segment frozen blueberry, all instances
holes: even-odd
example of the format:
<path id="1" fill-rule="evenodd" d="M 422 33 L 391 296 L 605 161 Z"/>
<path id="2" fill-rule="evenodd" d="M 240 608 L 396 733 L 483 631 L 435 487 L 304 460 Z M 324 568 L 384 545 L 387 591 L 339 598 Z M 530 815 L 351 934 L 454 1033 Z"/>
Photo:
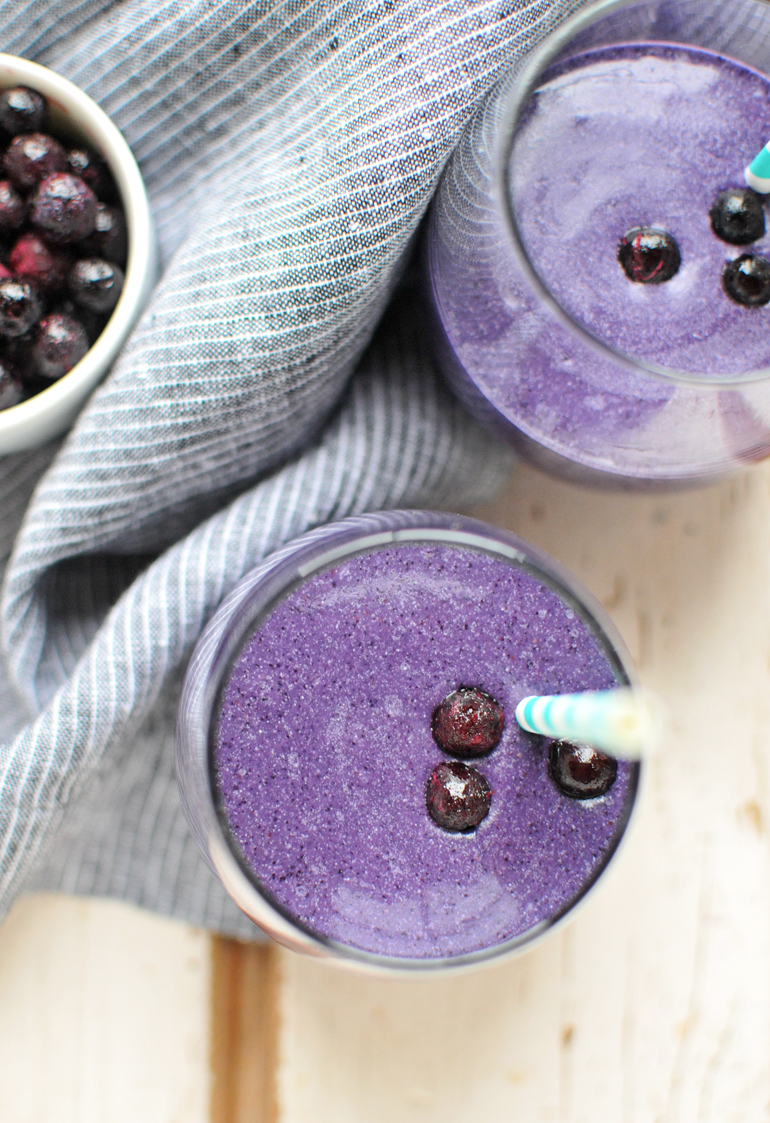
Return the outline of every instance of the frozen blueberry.
<path id="1" fill-rule="evenodd" d="M 605 794 L 614 784 L 617 773 L 617 763 L 615 759 L 589 746 L 581 746 L 565 741 L 556 741 L 551 744 L 549 755 L 549 773 L 553 781 L 562 793 L 574 799 L 591 799 Z"/>
<path id="2" fill-rule="evenodd" d="M 722 278 L 724 290 L 732 300 L 745 306 L 753 307 L 765 305 L 770 301 L 770 260 L 756 255 L 745 254 L 732 261 L 727 263 L 723 271 Z"/>
<path id="3" fill-rule="evenodd" d="M 433 821 L 445 830 L 458 832 L 473 829 L 485 818 L 490 809 L 492 792 L 486 778 L 475 768 L 459 761 L 439 763 L 433 770 L 426 787 L 426 806 Z"/>
<path id="4" fill-rule="evenodd" d="M 44 98 L 34 90 L 24 87 L 16 87 L 3 91 L 0 95 L 0 127 L 7 133 L 13 136 L 24 133 L 37 132 L 44 126 L 47 115 L 47 107 Z"/>
<path id="5" fill-rule="evenodd" d="M 72 259 L 67 253 L 47 245 L 37 234 L 30 232 L 24 234 L 18 239 L 9 256 L 9 264 L 14 274 L 31 282 L 41 290 L 51 292 L 62 287 L 65 283 L 68 272 L 72 265 Z"/>
<path id="6" fill-rule="evenodd" d="M 119 206 L 113 206 L 119 199 L 110 171 L 101 156 L 80 147 L 66 149 L 57 139 L 43 132 L 48 106 L 36 92 L 20 88 L 0 93 L 0 135 L 6 138 L 0 174 L 0 409 L 40 392 L 69 371 L 84 355 L 103 330 L 120 295 L 127 250 L 126 223 Z M 88 258 L 73 275 L 74 302 L 68 282 L 76 261 Z"/>
<path id="7" fill-rule="evenodd" d="M 80 178 L 67 173 L 57 173 L 46 178 L 39 185 L 32 199 L 31 219 L 33 224 L 47 239 L 60 243 L 77 242 L 93 232 L 95 221 L 97 203 L 96 196 Z"/>
<path id="8" fill-rule="evenodd" d="M 94 231 L 85 241 L 82 246 L 84 255 L 101 257 L 125 268 L 127 257 L 127 232 L 125 219 L 122 212 L 117 208 L 103 203 L 97 203 Z"/>
<path id="9" fill-rule="evenodd" d="M 13 338 L 25 334 L 39 321 L 42 311 L 42 305 L 36 289 L 26 281 L 10 277 L 0 279 L 0 335 Z"/>
<path id="10" fill-rule="evenodd" d="M 681 262 L 680 251 L 674 238 L 665 231 L 650 227 L 638 227 L 628 231 L 620 243 L 618 253 L 618 260 L 630 280 L 637 283 L 650 284 L 661 283 L 670 279 L 677 273 Z"/>
<path id="11" fill-rule="evenodd" d="M 758 194 L 750 188 L 732 188 L 721 192 L 709 213 L 714 233 L 725 242 L 737 245 L 746 245 L 762 237 L 765 232 L 765 218 L 762 203 Z"/>
<path id="12" fill-rule="evenodd" d="M 115 195 L 114 183 L 105 162 L 95 154 L 85 149 L 76 148 L 70 150 L 67 154 L 70 172 L 83 179 L 95 194 L 101 199 L 113 199 Z"/>
<path id="13" fill-rule="evenodd" d="M 490 752 L 499 742 L 504 728 L 504 713 L 498 702 L 487 693 L 478 688 L 461 686 L 445 698 L 433 712 L 432 721 L 432 731 L 435 741 L 444 752 L 461 758 L 474 757 Z"/>
<path id="14" fill-rule="evenodd" d="M 75 318 L 59 313 L 52 313 L 41 320 L 39 331 L 32 350 L 33 363 L 38 374 L 46 379 L 55 380 L 67 373 L 85 355 L 89 348 L 89 342 L 84 328 Z"/>
<path id="15" fill-rule="evenodd" d="M 25 220 L 26 214 L 26 206 L 23 200 L 9 180 L 0 180 L 0 233 L 7 234 L 19 229 Z"/>
<path id="16" fill-rule="evenodd" d="M 7 174 L 17 188 L 23 191 L 28 191 L 45 178 L 57 172 L 65 172 L 68 167 L 66 154 L 63 148 L 54 138 L 42 133 L 31 133 L 15 137 L 4 156 L 4 163 Z"/>
<path id="17" fill-rule="evenodd" d="M 68 288 L 76 303 L 94 312 L 104 313 L 112 310 L 118 301 L 123 285 L 123 274 L 117 265 L 99 258 L 88 258 L 76 262 L 68 276 Z"/>
<path id="18" fill-rule="evenodd" d="M 23 394 L 23 390 L 19 381 L 12 372 L 11 367 L 0 359 L 0 411 L 17 405 L 22 400 Z"/>
<path id="19" fill-rule="evenodd" d="M 77 306 L 73 300 L 66 298 L 59 301 L 52 307 L 51 311 L 77 320 L 85 331 L 91 346 L 101 334 L 109 319 L 109 315 L 96 313 L 81 306 Z"/>

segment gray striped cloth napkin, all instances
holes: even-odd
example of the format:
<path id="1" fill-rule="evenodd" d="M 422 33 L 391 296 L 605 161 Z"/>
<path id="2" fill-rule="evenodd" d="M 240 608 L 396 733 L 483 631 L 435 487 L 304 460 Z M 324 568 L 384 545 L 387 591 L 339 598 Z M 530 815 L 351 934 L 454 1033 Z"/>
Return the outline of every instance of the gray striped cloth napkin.
<path id="1" fill-rule="evenodd" d="M 23 888 L 113 895 L 225 932 L 247 936 L 255 933 L 208 872 L 186 829 L 173 775 L 173 723 L 180 678 L 202 625 L 240 577 L 279 545 L 320 522 L 381 507 L 465 505 L 490 495 L 506 476 L 510 456 L 476 428 L 438 380 L 424 347 L 424 328 L 413 292 L 400 280 L 421 216 L 462 127 L 498 77 L 577 3 L 573 0 L 283 0 L 57 0 L 0 0 L 1 49 L 36 59 L 66 75 L 96 99 L 123 130 L 142 167 L 158 225 L 164 270 L 148 308 L 119 360 L 61 447 L 4 459 L 0 473 L 0 558 L 6 559 L 2 606 L 5 675 L 0 684 L 0 915 Z"/>

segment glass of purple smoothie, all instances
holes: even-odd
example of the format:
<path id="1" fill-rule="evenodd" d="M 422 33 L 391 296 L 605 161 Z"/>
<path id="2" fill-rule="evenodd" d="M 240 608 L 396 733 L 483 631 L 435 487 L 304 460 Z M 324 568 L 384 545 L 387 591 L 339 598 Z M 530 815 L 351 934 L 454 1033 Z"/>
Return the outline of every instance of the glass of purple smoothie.
<path id="1" fill-rule="evenodd" d="M 746 189 L 742 171 L 770 137 L 770 5 L 761 0 L 613 0 L 586 8 L 556 31 L 501 85 L 470 125 L 444 174 L 430 217 L 425 245 L 426 275 L 440 361 L 457 391 L 473 411 L 544 469 L 585 483 L 650 489 L 708 481 L 770 454 L 770 235 L 764 198 Z"/>
<path id="2" fill-rule="evenodd" d="M 287 947 L 363 970 L 421 972 L 464 967 L 528 947 L 574 909 L 607 866 L 625 832 L 636 799 L 640 765 L 604 758 L 599 772 L 571 779 L 564 771 L 568 746 L 525 733 L 514 721 L 515 704 L 525 695 L 605 688 L 628 683 L 634 675 L 627 652 L 602 608 L 550 558 L 508 532 L 462 517 L 413 510 L 353 517 L 304 535 L 248 574 L 223 604 L 199 640 L 185 679 L 178 719 L 178 771 L 186 812 L 202 851 L 234 901 L 264 930 Z M 451 741 L 459 701 L 482 706 L 481 741 Z M 459 781 L 472 819 L 446 820 L 437 776 L 455 798 Z"/>

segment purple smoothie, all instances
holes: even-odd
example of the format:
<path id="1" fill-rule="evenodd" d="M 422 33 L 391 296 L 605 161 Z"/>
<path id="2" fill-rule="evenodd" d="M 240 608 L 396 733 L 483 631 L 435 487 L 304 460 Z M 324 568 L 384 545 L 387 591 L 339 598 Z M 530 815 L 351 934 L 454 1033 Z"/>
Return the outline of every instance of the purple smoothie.
<path id="1" fill-rule="evenodd" d="M 745 252 L 770 255 L 770 234 L 747 246 L 728 245 L 714 234 L 708 213 L 721 190 L 743 185 L 742 170 L 770 136 L 770 79 L 758 71 L 714 52 L 657 43 L 634 43 L 590 51 L 565 60 L 547 70 L 519 120 L 510 157 L 509 190 L 521 244 L 544 288 L 577 325 L 615 353 L 668 370 L 669 378 L 629 368 L 591 344 L 579 329 L 555 318 L 514 256 L 506 219 L 495 199 L 488 153 L 491 111 L 475 126 L 449 170 L 432 215 L 428 249 L 431 296 L 438 315 L 439 351 L 450 376 L 470 406 L 548 467 L 596 470 L 632 480 L 677 481 L 713 476 L 770 453 L 770 390 L 762 381 L 744 389 L 724 382 L 770 366 L 770 307 L 744 307 L 729 299 L 722 287 L 723 266 Z M 652 225 L 674 236 L 681 252 L 681 268 L 670 281 L 647 285 L 630 282 L 617 260 L 619 242 L 631 228 Z"/>
<path id="2" fill-rule="evenodd" d="M 232 843 L 266 896 L 305 930 L 355 949 L 383 956 L 424 960 L 452 958 L 492 948 L 547 926 L 580 897 L 606 864 L 622 833 L 634 799 L 637 769 L 621 762 L 614 785 L 604 797 L 579 802 L 560 794 L 547 772 L 547 743 L 521 731 L 514 720 L 515 703 L 526 694 L 608 687 L 623 677 L 611 655 L 574 606 L 527 568 L 474 548 L 430 542 L 402 544 L 353 555 L 311 575 L 270 609 L 239 650 L 222 687 L 212 749 L 216 792 Z M 427 816 L 425 785 L 435 765 L 447 758 L 431 736 L 431 716 L 438 703 L 458 686 L 473 684 L 493 695 L 504 708 L 507 721 L 499 747 L 474 762 L 493 788 L 491 812 L 475 830 L 462 835 L 441 829 Z"/>
<path id="3" fill-rule="evenodd" d="M 600 339 L 623 353 L 692 374 L 737 375 L 770 365 L 770 307 L 744 307 L 731 300 L 721 287 L 724 263 L 746 252 L 746 247 L 727 244 L 714 234 L 708 212 L 722 189 L 742 186 L 742 168 L 770 137 L 770 80 L 759 72 L 707 51 L 649 45 L 607 48 L 575 58 L 553 70 L 533 98 L 517 133 L 511 183 L 520 234 L 533 265 L 562 308 Z M 674 278 L 662 284 L 632 284 L 617 262 L 618 243 L 628 230 L 642 225 L 660 227 L 677 239 L 682 263 Z M 751 252 L 768 255 L 770 234 L 751 244 Z"/>

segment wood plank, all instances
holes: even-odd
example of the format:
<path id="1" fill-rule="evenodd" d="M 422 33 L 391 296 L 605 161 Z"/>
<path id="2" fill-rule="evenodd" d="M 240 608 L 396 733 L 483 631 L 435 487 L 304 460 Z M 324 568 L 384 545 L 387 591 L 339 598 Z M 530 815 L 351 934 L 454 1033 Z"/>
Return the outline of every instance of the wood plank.
<path id="1" fill-rule="evenodd" d="M 200 930 L 115 902 L 86 900 L 46 894 L 20 900 L 0 929 L 0 1120 L 4 1123 L 185 1123 L 207 1123 L 210 1093 L 209 1054 L 209 936 Z"/>
<path id="2" fill-rule="evenodd" d="M 278 1117 L 275 1077 L 277 1058 L 278 1014 L 277 1009 L 278 971 L 276 950 L 272 944 L 252 945 L 225 938 L 213 938 L 212 945 L 211 1065 L 212 1076 L 211 1123 L 275 1123 Z"/>

